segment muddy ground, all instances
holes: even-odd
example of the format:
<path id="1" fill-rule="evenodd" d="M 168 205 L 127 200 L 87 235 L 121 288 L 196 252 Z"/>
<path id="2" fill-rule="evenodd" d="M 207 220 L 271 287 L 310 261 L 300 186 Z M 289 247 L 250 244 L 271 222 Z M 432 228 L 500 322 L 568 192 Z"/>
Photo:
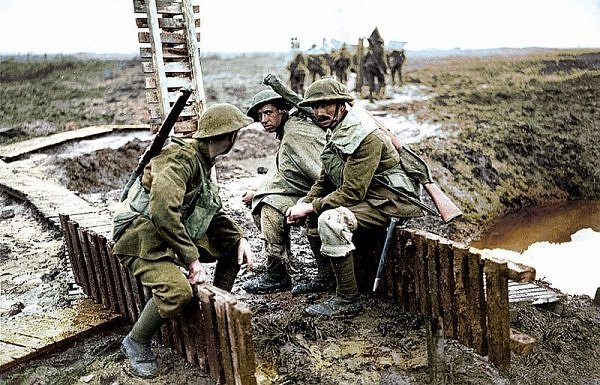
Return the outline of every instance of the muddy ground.
<path id="1" fill-rule="evenodd" d="M 600 199 L 600 187 L 597 161 L 600 143 L 595 139 L 600 119 L 600 53 L 591 51 L 522 51 L 489 56 L 408 58 L 404 88 L 388 89 L 388 95 L 402 94 L 407 87 L 416 87 L 429 98 L 410 102 L 381 101 L 366 107 L 386 113 L 414 116 L 417 121 L 440 125 L 439 133 L 412 146 L 431 166 L 435 180 L 463 209 L 465 218 L 445 226 L 431 216 L 412 221 L 411 225 L 468 243 L 496 217 L 529 205 L 573 199 Z M 247 295 L 239 286 L 253 274 L 242 273 L 232 292 L 252 308 L 259 384 L 428 384 L 427 357 L 424 321 L 375 298 L 366 297 L 366 312 L 352 320 L 334 321 L 309 318 L 302 313 L 306 305 L 325 296 L 292 297 L 287 293 L 262 296 Z M 0 126 L 0 144 L 91 124 L 145 123 L 147 119 L 143 91 L 143 77 L 137 61 L 101 62 L 64 60 L 58 63 L 29 64 L 25 67 L 3 60 L 0 87 L 2 99 Z M 511 325 L 539 340 L 534 352 L 525 357 L 513 356 L 511 370 L 502 373 L 483 358 L 450 339 L 445 343 L 447 384 L 600 384 L 600 311 L 587 296 L 567 296 L 561 305 L 543 308 L 520 303 L 511 307 Z M 0 320 L 22 318 L 33 312 L 69 305 L 78 298 L 68 295 L 65 253 L 60 234 L 45 224 L 31 206 L 3 193 L 0 197 L 0 247 L 1 285 Z M 156 345 L 162 374 L 151 383 L 131 377 L 116 347 L 129 326 L 121 325 L 83 340 L 63 350 L 0 374 L 0 383 L 17 384 L 211 384 L 209 377 L 168 350 Z M 72 157 L 65 157 L 66 147 L 57 147 L 10 164 L 27 171 L 41 178 L 59 182 L 110 213 L 117 199 L 120 188 L 147 142 L 136 138 L 116 150 L 105 148 Z M 260 265 L 262 243 L 240 198 L 244 190 L 257 184 L 261 176 L 258 170 L 277 149 L 274 139 L 256 129 L 244 130 L 232 153 L 220 161 L 217 170 L 226 210 L 241 223 L 248 234 Z M 247 55 L 233 58 L 208 57 L 203 60 L 205 87 L 210 102 L 230 102 L 245 110 L 252 94 L 261 89 L 260 80 L 269 71 L 284 77 L 285 56 Z M 301 281 L 314 273 L 311 257 L 300 229 L 294 235 L 294 278 Z M 45 103 L 30 102 L 26 96 L 39 91 L 42 86 L 50 89 Z"/>

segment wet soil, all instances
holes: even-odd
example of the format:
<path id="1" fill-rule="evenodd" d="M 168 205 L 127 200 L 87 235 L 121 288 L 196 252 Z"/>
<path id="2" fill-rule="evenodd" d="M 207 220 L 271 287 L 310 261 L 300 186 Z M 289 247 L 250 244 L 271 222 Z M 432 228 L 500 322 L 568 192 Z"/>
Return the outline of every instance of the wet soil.
<path id="1" fill-rule="evenodd" d="M 410 103 L 377 103 L 373 108 L 416 116 L 417 121 L 441 124 L 443 133 L 410 146 L 429 162 L 435 181 L 464 209 L 464 218 L 446 226 L 431 215 L 412 221 L 411 225 L 467 243 L 478 235 L 493 218 L 529 205 L 583 198 L 598 200 L 600 195 L 596 162 L 600 144 L 594 138 L 600 116 L 600 56 L 597 52 L 551 51 L 507 56 L 426 58 L 408 59 L 405 81 L 426 91 L 431 98 Z M 253 334 L 257 358 L 259 384 L 429 384 L 424 321 L 374 297 L 365 296 L 365 313 L 351 320 L 324 320 L 306 316 L 303 311 L 307 304 L 324 299 L 328 295 L 292 296 L 288 293 L 259 296 L 246 294 L 239 286 L 254 274 L 243 272 L 232 292 L 253 309 Z M 447 366 L 444 380 L 449 384 L 600 384 L 600 311 L 587 296 L 567 296 L 561 304 L 545 307 L 522 304 L 511 306 L 511 326 L 539 340 L 534 352 L 524 357 L 513 355 L 511 370 L 502 373 L 484 358 L 454 341 L 447 340 L 444 349 Z M 33 312 L 63 306 L 79 299 L 68 296 L 65 255 L 59 232 L 47 226 L 29 205 L 3 193 L 0 197 L 0 264 L 1 268 L 0 319 L 17 319 Z M 124 324 L 76 342 L 71 346 L 0 374 L 0 384 L 211 384 L 210 378 L 168 349 L 155 345 L 161 368 L 161 376 L 150 382 L 131 377 L 117 347 L 130 325 Z M 10 164 L 45 179 L 57 180 L 110 213 L 122 186 L 147 143 L 136 138 L 117 150 L 105 148 L 75 157 L 60 157 L 56 148 Z M 260 236 L 240 198 L 243 192 L 258 183 L 278 142 L 255 127 L 243 131 L 233 151 L 216 165 L 226 211 L 247 231 L 260 268 L 263 263 Z M 214 57 L 204 59 L 205 85 L 210 101 L 230 102 L 244 109 L 253 93 L 261 89 L 260 82 L 265 73 L 278 72 L 283 79 L 285 57 L 261 55 L 225 59 Z M 143 76 L 135 65 L 112 65 L 111 79 L 100 78 L 106 89 L 86 101 L 95 100 L 94 109 L 104 119 L 114 112 L 111 124 L 125 111 L 129 124 L 145 122 L 143 91 L 133 84 L 143 84 Z M 21 116 L 19 123 L 1 122 L 0 143 L 13 141 L 15 129 L 23 137 L 40 134 L 24 128 L 40 120 L 54 131 L 65 129 L 64 123 L 37 115 L 32 108 L 29 121 Z M 306 280 L 315 272 L 313 262 L 301 230 L 293 230 L 293 279 Z M 31 87 L 25 80 L 32 75 L 20 74 L 24 87 Z M 74 125 L 86 125 L 74 117 Z"/>

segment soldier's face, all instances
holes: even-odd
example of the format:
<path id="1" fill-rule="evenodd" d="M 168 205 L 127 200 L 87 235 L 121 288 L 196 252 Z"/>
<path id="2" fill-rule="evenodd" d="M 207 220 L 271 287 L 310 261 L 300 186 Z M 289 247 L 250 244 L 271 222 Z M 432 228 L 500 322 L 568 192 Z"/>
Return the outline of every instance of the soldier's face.
<path id="1" fill-rule="evenodd" d="M 277 109 L 275 105 L 268 103 L 260 108 L 257 112 L 257 119 L 262 125 L 265 131 L 271 133 L 275 132 L 280 125 L 282 121 L 283 111 Z"/>
<path id="2" fill-rule="evenodd" d="M 322 102 L 324 103 L 313 104 L 313 112 L 316 118 L 319 125 L 323 128 L 333 128 L 341 119 L 345 110 L 344 104 L 341 104 L 329 102 Z"/>

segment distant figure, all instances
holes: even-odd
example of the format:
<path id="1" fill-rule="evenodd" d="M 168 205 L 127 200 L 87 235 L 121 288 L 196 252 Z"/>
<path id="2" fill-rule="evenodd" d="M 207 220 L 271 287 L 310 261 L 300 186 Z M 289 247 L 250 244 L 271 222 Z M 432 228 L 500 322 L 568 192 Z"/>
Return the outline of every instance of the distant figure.
<path id="1" fill-rule="evenodd" d="M 316 44 L 313 44 L 307 56 L 307 66 L 309 71 L 309 75 L 312 79 L 311 82 L 317 81 L 317 76 L 322 79 L 326 74 L 325 65 L 323 55 L 317 52 Z"/>
<path id="2" fill-rule="evenodd" d="M 351 65 L 351 61 L 352 59 L 350 54 L 347 49 L 345 43 L 338 53 L 335 59 L 334 64 L 335 73 L 337 80 L 344 84 L 347 84 L 348 78 L 348 72 Z"/>
<path id="3" fill-rule="evenodd" d="M 369 100 L 372 101 L 375 97 L 379 99 L 384 97 L 383 93 L 385 92 L 385 74 L 387 70 L 386 64 L 384 58 L 384 42 L 376 26 L 368 39 L 369 43 L 369 49 L 364 59 L 363 66 L 366 78 L 369 85 Z"/>
<path id="4" fill-rule="evenodd" d="M 302 96 L 304 92 L 304 85 L 306 76 L 308 73 L 308 69 L 306 65 L 306 60 L 303 54 L 299 52 L 294 58 L 288 65 L 287 68 L 290 73 L 290 88 L 299 95 Z"/>
<path id="5" fill-rule="evenodd" d="M 398 85 L 401 86 L 403 82 L 402 79 L 402 67 L 404 62 L 406 58 L 404 49 L 394 49 L 387 57 L 387 63 L 390 70 L 391 76 L 391 85 L 393 86 L 396 84 L 395 79 L 397 74 L 398 80 Z"/>

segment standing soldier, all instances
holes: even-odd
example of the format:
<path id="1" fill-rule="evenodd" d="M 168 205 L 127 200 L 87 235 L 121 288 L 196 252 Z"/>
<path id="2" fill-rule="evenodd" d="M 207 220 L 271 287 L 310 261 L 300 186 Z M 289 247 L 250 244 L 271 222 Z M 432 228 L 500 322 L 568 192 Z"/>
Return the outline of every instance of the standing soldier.
<path id="1" fill-rule="evenodd" d="M 368 39 L 369 45 L 368 51 L 364 60 L 364 70 L 369 86 L 369 100 L 372 102 L 375 96 L 379 99 L 384 97 L 385 91 L 385 74 L 387 70 L 386 64 L 384 58 L 384 42 L 379 33 L 378 28 L 375 28 Z"/>
<path id="2" fill-rule="evenodd" d="M 308 73 L 308 69 L 306 65 L 306 60 L 304 56 L 301 52 L 298 52 L 294 59 L 289 63 L 287 68 L 290 73 L 290 87 L 293 91 L 299 95 L 304 95 L 304 85 L 306 76 Z"/>
<path id="3" fill-rule="evenodd" d="M 397 74 L 398 80 L 398 85 L 401 86 L 403 82 L 402 81 L 402 67 L 404 62 L 406 58 L 404 49 L 394 49 L 388 54 L 387 59 L 387 63 L 390 70 L 391 76 L 391 85 L 394 86 L 395 84 L 395 78 Z"/>
<path id="4" fill-rule="evenodd" d="M 210 170 L 214 166 L 216 157 L 229 152 L 236 140 L 238 131 L 253 122 L 232 104 L 216 104 L 209 107 L 199 119 L 197 130 L 190 139 L 172 138 L 172 142 L 151 160 L 129 191 L 115 217 L 113 253 L 132 274 L 140 279 L 143 285 L 151 290 L 152 295 L 129 333 L 122 342 L 121 349 L 128 358 L 134 375 L 146 378 L 154 377 L 158 371 L 155 357 L 151 349 L 151 339 L 165 321 L 178 316 L 187 302 L 193 298 L 192 285 L 206 281 L 205 270 L 201 262 L 216 262 L 213 284 L 219 288 L 230 291 L 241 265 L 246 262 L 248 270 L 252 270 L 253 254 L 242 230 L 221 209 L 221 201 L 218 195 L 218 186 L 210 180 Z M 182 268 L 187 270 L 187 276 L 182 273 Z"/>
<path id="5" fill-rule="evenodd" d="M 421 209 L 410 201 L 394 193 L 375 179 L 404 192 L 412 198 L 419 200 L 421 189 L 419 181 L 411 178 L 402 166 L 398 152 L 387 135 L 362 111 L 357 107 L 349 108 L 347 103 L 354 101 L 345 86 L 333 79 L 322 79 L 310 85 L 300 106 L 311 107 L 320 126 L 328 131 L 327 143 L 321 155 L 322 169 L 320 176 L 305 197 L 286 212 L 288 223 L 298 223 L 306 218 L 307 234 L 319 237 L 321 254 L 330 260 L 336 280 L 336 295 L 321 303 L 311 305 L 305 309 L 310 315 L 329 316 L 352 316 L 362 312 L 362 304 L 355 277 L 353 251 L 355 247 L 352 241 L 353 233 L 356 229 L 385 229 L 391 216 L 401 218 L 401 222 L 411 217 L 422 216 Z"/>
<path id="6" fill-rule="evenodd" d="M 280 95 L 272 90 L 263 90 L 255 95 L 247 114 L 262 125 L 267 132 L 274 133 L 281 142 L 275 159 L 264 180 L 256 191 L 246 193 L 243 198 L 244 203 L 252 208 L 252 213 L 256 226 L 260 229 L 264 239 L 264 251 L 266 255 L 266 271 L 258 277 L 245 283 L 242 288 L 250 293 L 257 294 L 273 293 L 290 289 L 292 285 L 291 277 L 286 267 L 289 263 L 291 255 L 290 244 L 290 225 L 285 222 L 285 213 L 288 207 L 292 206 L 306 194 L 320 173 L 320 155 L 325 143 L 325 131 L 303 114 L 298 112 L 289 115 L 289 106 Z M 317 277 L 308 283 L 295 285 L 292 289 L 292 294 L 323 291 L 333 288 L 333 275 L 328 261 L 320 258 L 318 237 L 309 238 L 309 243 L 314 254 L 317 267 Z"/>
<path id="7" fill-rule="evenodd" d="M 337 55 L 335 61 L 334 67 L 337 80 L 346 85 L 348 81 L 348 73 L 351 63 L 351 56 L 347 49 L 346 44 L 344 44 Z"/>

